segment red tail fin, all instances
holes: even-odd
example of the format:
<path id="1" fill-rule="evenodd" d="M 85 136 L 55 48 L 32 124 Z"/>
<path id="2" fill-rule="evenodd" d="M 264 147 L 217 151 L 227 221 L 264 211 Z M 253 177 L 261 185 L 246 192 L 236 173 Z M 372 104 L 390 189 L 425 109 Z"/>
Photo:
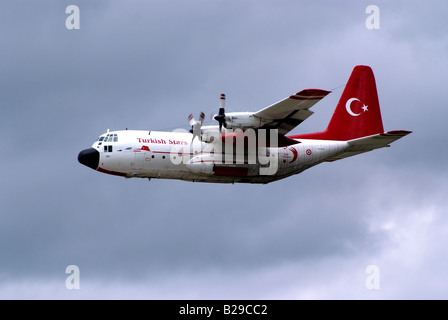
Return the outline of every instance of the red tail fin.
<path id="1" fill-rule="evenodd" d="M 372 69 L 367 66 L 356 66 L 353 70 L 340 99 L 334 113 L 326 130 L 319 133 L 304 134 L 291 137 L 292 138 L 332 140 L 349 140 L 384 132 L 378 98 L 375 80 Z"/>

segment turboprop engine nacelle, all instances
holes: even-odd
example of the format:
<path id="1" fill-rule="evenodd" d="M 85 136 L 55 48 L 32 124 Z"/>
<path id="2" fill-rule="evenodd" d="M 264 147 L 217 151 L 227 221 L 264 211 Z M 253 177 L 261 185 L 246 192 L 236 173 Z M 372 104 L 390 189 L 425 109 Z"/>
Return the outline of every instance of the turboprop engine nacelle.
<path id="1" fill-rule="evenodd" d="M 226 120 L 225 125 L 226 129 L 247 129 L 252 128 L 254 129 L 262 127 L 266 122 L 261 118 L 256 116 L 251 112 L 235 112 L 231 113 L 227 113 L 225 119 Z"/>

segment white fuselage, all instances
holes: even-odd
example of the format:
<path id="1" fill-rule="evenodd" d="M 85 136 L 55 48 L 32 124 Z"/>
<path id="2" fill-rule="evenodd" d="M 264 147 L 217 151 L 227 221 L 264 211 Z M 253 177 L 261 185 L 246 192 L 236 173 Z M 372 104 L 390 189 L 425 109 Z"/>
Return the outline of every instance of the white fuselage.
<path id="1" fill-rule="evenodd" d="M 284 147 L 261 147 L 259 143 L 254 147 L 247 147 L 218 142 L 203 142 L 197 137 L 188 132 L 171 132 L 127 130 L 109 132 L 103 135 L 92 145 L 93 149 L 99 152 L 97 169 L 94 164 L 88 166 L 101 172 L 130 178 L 135 177 L 145 178 L 176 179 L 191 181 L 232 183 L 236 182 L 255 183 L 268 183 L 301 172 L 306 169 L 336 156 L 344 152 L 348 146 L 346 141 L 308 140 L 302 139 L 295 144 Z"/>

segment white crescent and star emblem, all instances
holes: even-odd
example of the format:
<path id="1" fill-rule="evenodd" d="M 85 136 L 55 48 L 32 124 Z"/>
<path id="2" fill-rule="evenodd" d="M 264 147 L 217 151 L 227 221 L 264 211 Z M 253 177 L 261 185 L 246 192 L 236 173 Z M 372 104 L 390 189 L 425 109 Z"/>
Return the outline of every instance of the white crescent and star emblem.
<path id="1" fill-rule="evenodd" d="M 358 116 L 362 113 L 354 113 L 351 109 L 351 104 L 353 101 L 357 101 L 361 102 L 363 105 L 362 110 L 363 108 L 364 112 L 368 111 L 368 106 L 364 104 L 358 99 L 356 98 L 351 98 L 347 100 L 346 105 L 346 109 L 348 113 L 352 116 Z"/>

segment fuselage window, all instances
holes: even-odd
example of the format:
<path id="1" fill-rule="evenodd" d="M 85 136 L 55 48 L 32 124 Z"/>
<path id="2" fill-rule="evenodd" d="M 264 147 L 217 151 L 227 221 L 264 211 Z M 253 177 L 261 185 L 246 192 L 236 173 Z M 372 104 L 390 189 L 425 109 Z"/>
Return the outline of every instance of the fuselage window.
<path id="1" fill-rule="evenodd" d="M 108 148 L 108 152 L 112 152 L 112 145 L 109 145 Z"/>

